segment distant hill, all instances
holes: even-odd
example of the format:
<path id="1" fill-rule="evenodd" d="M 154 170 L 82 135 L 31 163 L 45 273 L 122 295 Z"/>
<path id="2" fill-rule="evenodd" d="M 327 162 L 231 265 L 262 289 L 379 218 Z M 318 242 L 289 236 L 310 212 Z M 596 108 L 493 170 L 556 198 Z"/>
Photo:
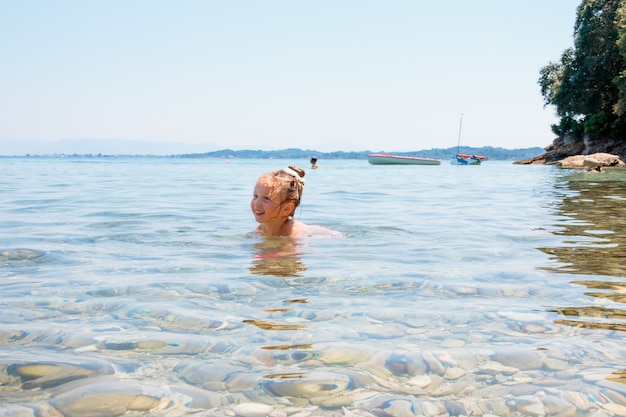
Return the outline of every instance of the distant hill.
<path id="1" fill-rule="evenodd" d="M 234 150 L 226 149 L 197 154 L 185 154 L 172 156 L 182 158 L 243 158 L 266 159 L 308 159 L 313 156 L 321 160 L 325 159 L 329 160 L 334 159 L 365 159 L 368 153 L 375 153 L 371 151 L 350 151 L 320 152 L 313 150 L 304 150 L 293 148 L 288 149 L 271 151 L 255 150 Z M 469 154 L 482 155 L 487 156 L 489 160 L 519 160 L 531 158 L 540 155 L 546 151 L 542 148 L 538 147 L 518 149 L 509 149 L 489 147 L 484 147 L 476 148 L 463 146 L 459 148 L 459 152 Z M 457 147 L 452 147 L 445 149 L 433 149 L 408 152 L 389 152 L 397 155 L 410 156 L 417 156 L 442 159 L 451 159 L 457 152 Z"/>
<path id="2" fill-rule="evenodd" d="M 0 155 L 10 156 L 41 155 L 53 156 L 58 155 L 92 157 L 115 156 L 152 156 L 176 158 L 243 158 L 266 159 L 308 159 L 315 155 L 319 160 L 342 159 L 365 159 L 367 154 L 382 152 L 378 150 L 320 152 L 316 150 L 291 148 L 287 149 L 266 151 L 262 150 L 242 150 L 220 149 L 214 144 L 191 144 L 172 142 L 162 142 L 114 139 L 86 139 L 80 138 L 62 140 L 54 142 L 36 141 L 0 141 Z M 544 149 L 540 148 L 509 149 L 489 147 L 460 147 L 460 153 L 474 154 L 487 156 L 491 160 L 521 160 L 533 158 L 544 153 Z M 457 152 L 456 146 L 445 149 L 435 149 L 419 150 L 408 152 L 399 152 L 387 151 L 398 155 L 427 157 L 442 159 L 449 159 Z"/>

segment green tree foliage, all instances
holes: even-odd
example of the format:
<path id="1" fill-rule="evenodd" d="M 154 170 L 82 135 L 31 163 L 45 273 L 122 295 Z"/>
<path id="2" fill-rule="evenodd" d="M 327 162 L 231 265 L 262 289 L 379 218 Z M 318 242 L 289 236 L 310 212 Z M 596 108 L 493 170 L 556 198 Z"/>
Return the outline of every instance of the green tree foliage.
<path id="1" fill-rule="evenodd" d="M 626 83 L 624 79 L 626 68 L 626 12 L 621 0 L 583 0 L 577 10 L 577 16 L 574 28 L 574 47 L 564 51 L 559 62 L 551 62 L 540 70 L 539 84 L 545 105 L 554 105 L 560 120 L 559 124 L 553 126 L 553 131 L 560 135 L 571 134 L 580 139 L 586 134 L 598 137 L 626 139 Z"/>
<path id="2" fill-rule="evenodd" d="M 619 36 L 617 43 L 620 54 L 626 60 L 626 4 L 621 4 L 617 12 L 617 18 L 616 23 Z M 626 68 L 622 68 L 615 80 L 615 82 L 620 92 L 620 96 L 616 108 L 616 113 L 621 117 L 626 116 Z"/>

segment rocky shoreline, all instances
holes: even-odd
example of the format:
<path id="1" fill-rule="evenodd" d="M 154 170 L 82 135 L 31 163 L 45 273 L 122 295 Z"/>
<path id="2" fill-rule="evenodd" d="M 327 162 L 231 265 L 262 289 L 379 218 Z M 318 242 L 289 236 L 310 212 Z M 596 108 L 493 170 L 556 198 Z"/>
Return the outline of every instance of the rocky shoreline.
<path id="1" fill-rule="evenodd" d="M 545 153 L 529 159 L 514 162 L 515 164 L 528 165 L 536 165 L 540 164 L 560 166 L 566 168 L 585 168 L 589 170 L 599 170 L 603 167 L 626 167 L 626 143 L 618 140 L 594 139 L 587 135 L 582 141 L 571 136 L 567 135 L 566 136 L 555 139 L 552 144 L 545 148 Z"/>

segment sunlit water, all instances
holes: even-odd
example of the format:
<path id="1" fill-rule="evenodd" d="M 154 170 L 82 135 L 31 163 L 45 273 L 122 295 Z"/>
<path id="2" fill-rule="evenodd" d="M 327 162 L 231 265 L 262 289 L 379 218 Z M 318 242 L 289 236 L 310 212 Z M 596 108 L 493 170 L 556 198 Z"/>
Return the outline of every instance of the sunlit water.
<path id="1" fill-rule="evenodd" d="M 308 169 L 308 161 L 139 158 L 1 158 L 0 169 L 0 416 L 180 416 L 507 416 L 626 416 L 626 251 L 626 170 L 589 174 L 582 171 L 490 161 L 478 166 L 371 166 L 365 160 L 319 161 L 321 169 Z M 248 207 L 254 183 L 261 174 L 293 164 L 307 169 L 304 199 L 296 215 L 301 221 L 339 231 L 344 237 L 264 240 L 250 233 L 256 225 Z"/>

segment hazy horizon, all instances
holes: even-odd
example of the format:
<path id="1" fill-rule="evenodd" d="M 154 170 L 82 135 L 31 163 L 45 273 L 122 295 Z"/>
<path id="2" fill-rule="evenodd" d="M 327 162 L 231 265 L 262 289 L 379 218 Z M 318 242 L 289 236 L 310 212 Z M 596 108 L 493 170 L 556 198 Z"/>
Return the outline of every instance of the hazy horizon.
<path id="1" fill-rule="evenodd" d="M 73 155 L 71 154 L 83 155 L 169 155 L 199 153 L 204 153 L 223 150 L 243 151 L 250 150 L 272 151 L 288 149 L 290 148 L 269 148 L 257 147 L 241 148 L 223 147 L 213 144 L 188 144 L 176 142 L 166 142 L 111 139 L 67 139 L 53 142 L 39 141 L 22 142 L 18 141 L 0 141 L 0 156 L 49 155 L 58 154 Z M 452 146 L 441 147 L 417 148 L 403 151 L 395 149 L 367 149 L 353 150 L 337 149 L 330 151 L 323 151 L 310 147 L 290 147 L 294 149 L 309 150 L 323 153 L 334 152 L 404 152 L 419 151 L 431 149 L 448 149 Z M 535 148 L 536 147 L 514 148 L 506 148 L 498 146 L 485 145 L 485 147 L 501 148 L 510 150 Z"/>

